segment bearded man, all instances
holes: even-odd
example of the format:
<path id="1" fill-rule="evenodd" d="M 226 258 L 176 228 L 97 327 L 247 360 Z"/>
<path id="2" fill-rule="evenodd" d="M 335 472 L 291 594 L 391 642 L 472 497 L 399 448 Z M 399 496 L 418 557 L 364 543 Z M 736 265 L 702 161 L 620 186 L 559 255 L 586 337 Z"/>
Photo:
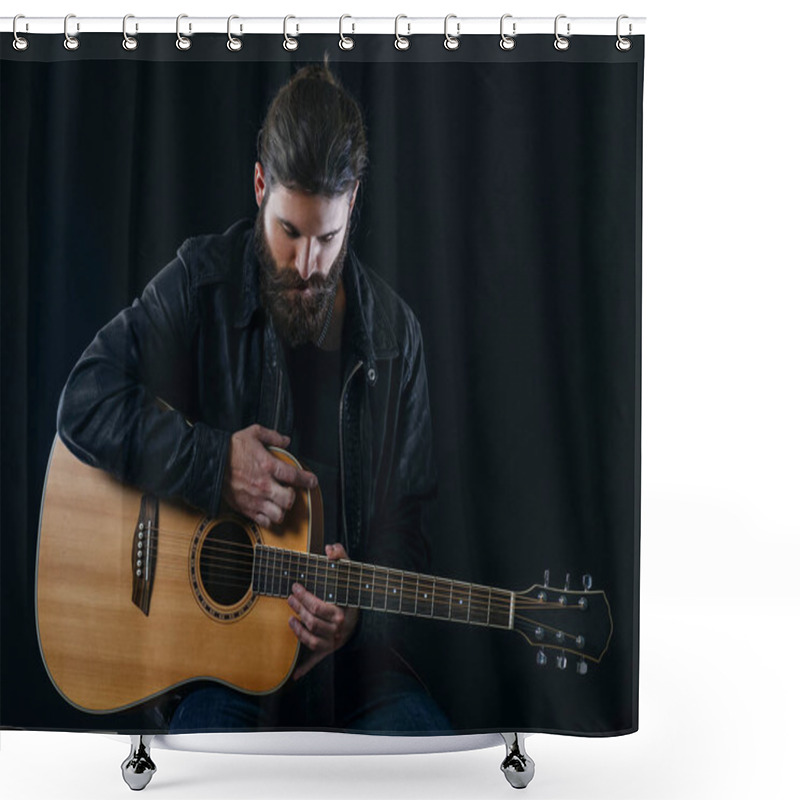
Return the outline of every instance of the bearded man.
<path id="1" fill-rule="evenodd" d="M 70 375 L 59 404 L 58 431 L 73 454 L 141 490 L 182 500 L 214 517 L 228 508 L 266 527 L 281 523 L 299 492 L 319 486 L 324 500 L 325 552 L 330 560 L 346 558 L 418 572 L 427 568 L 426 511 L 436 489 L 426 371 L 419 323 L 407 305 L 347 249 L 351 217 L 367 163 L 366 137 L 359 107 L 324 65 L 300 70 L 275 96 L 260 132 L 254 180 L 257 220 L 237 222 L 225 234 L 190 238 L 137 299 L 99 332 Z M 289 623 L 303 651 L 288 685 L 265 697 L 253 697 L 216 684 L 181 690 L 170 728 L 174 731 L 225 730 L 288 726 L 390 731 L 447 731 L 448 723 L 414 671 L 403 648 L 402 617 L 326 603 L 297 582 L 287 601 L 293 613 Z M 270 452 L 271 446 L 289 449 L 306 468 L 298 470 Z"/>

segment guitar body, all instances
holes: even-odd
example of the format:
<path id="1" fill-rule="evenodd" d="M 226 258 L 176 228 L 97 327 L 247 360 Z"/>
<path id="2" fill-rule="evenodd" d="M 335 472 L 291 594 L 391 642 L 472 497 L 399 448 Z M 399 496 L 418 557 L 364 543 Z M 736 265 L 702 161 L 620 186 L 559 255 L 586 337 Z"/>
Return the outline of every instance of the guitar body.
<path id="1" fill-rule="evenodd" d="M 51 680 L 70 703 L 88 712 L 118 711 L 194 679 L 210 678 L 250 693 L 271 693 L 289 678 L 298 656 L 299 644 L 288 623 L 293 614 L 284 597 L 255 597 L 251 583 L 252 548 L 257 542 L 306 553 L 319 550 L 322 539 L 322 512 L 320 491 L 297 493 L 297 503 L 280 528 L 266 529 L 233 515 L 211 519 L 185 506 L 152 498 L 144 502 L 142 493 L 125 486 L 106 473 L 82 463 L 56 437 L 51 456 L 42 507 L 38 545 L 37 622 L 41 652 Z M 243 554 L 241 564 L 214 561 L 216 543 L 221 542 Z M 292 455 L 273 449 L 274 454 L 296 465 Z"/>

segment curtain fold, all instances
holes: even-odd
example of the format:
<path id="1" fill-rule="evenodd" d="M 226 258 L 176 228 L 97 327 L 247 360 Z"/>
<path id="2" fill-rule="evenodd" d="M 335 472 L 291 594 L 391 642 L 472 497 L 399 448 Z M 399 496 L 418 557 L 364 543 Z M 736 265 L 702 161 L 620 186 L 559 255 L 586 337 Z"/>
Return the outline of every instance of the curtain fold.
<path id="1" fill-rule="evenodd" d="M 549 36 L 521 36 L 513 52 L 499 49 L 496 36 L 466 36 L 458 51 L 446 52 L 439 37 L 414 36 L 409 52 L 397 52 L 392 37 L 358 35 L 353 52 L 341 52 L 337 37 L 305 34 L 296 53 L 283 51 L 280 37 L 247 37 L 241 53 L 229 53 L 222 35 L 196 36 L 191 51 L 177 52 L 172 35 L 145 36 L 136 52 L 123 51 L 116 35 L 83 36 L 80 50 L 67 54 L 59 37 L 33 37 L 27 53 L 16 53 L 7 34 L 0 39 L 0 182 L 2 189 L 2 396 L 2 525 L 0 532 L 2 593 L 0 726 L 17 729 L 132 730 L 153 725 L 149 704 L 105 714 L 86 713 L 60 694 L 45 670 L 37 636 L 37 547 L 41 506 L 60 393 L 69 373 L 98 330 L 136 298 L 188 237 L 222 233 L 236 220 L 256 218 L 253 182 L 257 134 L 271 99 L 300 67 L 329 58 L 331 70 L 363 110 L 370 164 L 359 195 L 350 248 L 401 297 L 419 321 L 427 370 L 438 493 L 430 518 L 431 557 L 426 574 L 522 593 L 549 572 L 551 586 L 581 591 L 584 573 L 607 598 L 614 629 L 601 661 L 579 676 L 576 656 L 558 670 L 554 648 L 545 668 L 537 665 L 538 645 L 512 631 L 421 619 L 408 624 L 412 663 L 456 732 L 511 730 L 597 735 L 629 733 L 638 727 L 638 634 L 641 309 L 641 170 L 644 39 L 638 36 L 627 54 L 616 51 L 614 37 L 574 37 L 568 52 L 557 53 Z"/>

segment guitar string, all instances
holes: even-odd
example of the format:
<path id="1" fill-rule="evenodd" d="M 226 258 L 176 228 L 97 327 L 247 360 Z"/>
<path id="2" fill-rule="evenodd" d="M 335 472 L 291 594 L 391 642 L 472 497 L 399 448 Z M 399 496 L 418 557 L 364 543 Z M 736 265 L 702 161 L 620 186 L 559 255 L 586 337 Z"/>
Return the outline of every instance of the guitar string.
<path id="1" fill-rule="evenodd" d="M 449 589 L 464 592 L 462 599 L 477 603 L 480 609 L 482 600 L 486 600 L 487 604 L 484 608 L 491 604 L 491 595 L 513 594 L 510 590 L 470 583 L 453 579 L 408 572 L 378 565 L 364 564 L 367 569 L 383 572 L 383 576 L 375 578 L 382 584 L 378 588 L 382 588 L 384 576 L 386 579 L 387 589 L 403 588 L 404 580 L 409 577 L 418 578 L 431 584 L 431 594 L 435 594 L 439 588 L 432 583 L 453 584 Z M 223 542 L 211 541 L 203 544 L 202 551 L 213 550 L 227 556 L 232 555 L 229 548 L 238 548 L 246 559 L 228 559 L 228 563 L 236 565 L 240 574 L 252 574 L 253 543 Z M 309 563 L 317 562 L 317 572 L 320 564 L 330 564 L 334 562 L 321 555 L 266 545 L 258 545 L 270 552 L 289 555 L 290 569 L 300 568 L 300 563 L 291 563 L 294 557 L 309 559 Z M 572 609 L 576 607 L 558 603 L 548 604 L 544 601 L 517 594 L 517 607 L 564 609 Z M 345 588 L 361 587 L 361 577 L 356 578 L 351 576 Z M 169 544 L 179 544 L 166 538 L 158 543 L 158 549 L 169 550 Z M 159 529 L 163 532 L 175 534 L 187 538 L 185 531 L 171 531 L 167 529 Z M 348 560 L 343 561 L 343 565 L 348 564 L 358 567 L 362 567 L 362 563 Z M 223 568 L 219 566 L 226 559 L 217 558 L 216 567 L 219 575 Z M 230 588 L 241 583 L 234 579 L 234 583 L 227 584 Z M 551 587 L 553 592 L 564 591 L 555 587 Z M 157 532 L 158 528 L 150 528 Z M 273 564 L 273 569 L 278 565 Z M 217 585 L 222 585 L 216 580 Z"/>
<path id="2" fill-rule="evenodd" d="M 451 582 L 454 588 L 458 583 L 465 590 L 472 588 L 471 598 L 481 599 L 484 595 L 488 597 L 493 593 L 511 593 L 510 590 L 480 585 L 454 579 L 409 572 L 405 573 L 395 568 L 363 563 L 364 568 L 386 571 L 390 580 L 399 580 L 402 585 L 403 576 L 418 576 L 426 581 Z M 305 558 L 321 563 L 332 563 L 325 556 L 268 545 L 259 544 L 258 546 L 272 552 L 288 554 L 292 557 L 296 555 Z M 216 542 L 212 541 L 216 551 L 224 551 L 228 555 L 227 548 L 237 548 L 250 559 L 253 555 L 254 549 L 253 543 L 225 542 Z M 517 594 L 517 604 L 531 603 L 533 607 L 541 607 L 542 601 Z M 541 587 L 544 589 L 548 588 L 554 593 L 571 591 L 557 587 Z M 163 532 L 186 536 L 185 532 L 161 529 Z M 206 541 L 202 548 L 202 552 L 211 549 L 212 544 Z M 348 559 L 342 563 L 361 566 L 363 562 L 355 562 Z M 252 563 L 246 567 L 248 573 L 252 571 Z M 574 606 L 559 604 L 563 608 L 573 608 Z M 163 547 L 163 542 L 159 542 L 159 547 Z M 577 594 L 573 589 L 571 595 Z M 432 586 L 431 592 L 436 591 Z"/>
<path id="3" fill-rule="evenodd" d="M 492 587 L 485 591 L 474 591 L 479 585 L 473 584 L 473 591 L 469 592 L 470 584 L 459 582 L 446 578 L 434 578 L 443 586 L 433 586 L 433 577 L 427 579 L 430 583 L 430 594 L 434 595 L 434 602 L 442 602 L 440 593 L 449 591 L 447 584 L 452 583 L 452 589 L 463 594 L 458 598 L 462 600 L 471 598 L 476 604 L 491 603 L 493 598 L 497 603 L 504 605 L 510 602 L 511 591 Z M 237 574 L 248 577 L 252 575 L 252 559 L 235 559 L 213 556 L 209 558 L 201 558 L 203 565 L 215 571 L 215 583 L 220 584 L 219 577 L 232 578 L 226 585 L 231 588 L 242 584 L 233 576 Z M 283 566 L 292 582 L 299 582 L 303 580 L 300 570 L 305 566 L 297 562 L 286 565 L 273 564 L 268 570 L 267 581 L 282 580 L 284 576 L 278 576 L 276 571 Z M 384 584 L 383 577 L 387 577 L 386 590 L 405 589 L 407 575 L 394 571 L 372 580 L 378 590 L 383 591 Z M 517 607 L 564 609 L 575 609 L 575 605 L 571 606 L 555 602 L 551 603 L 534 598 L 517 595 Z M 349 575 L 345 575 L 345 582 L 338 580 L 338 586 L 342 589 L 362 588 L 363 578 L 352 575 L 352 566 L 348 566 Z M 203 548 L 203 552 L 215 551 L 227 555 L 226 549 L 207 545 Z M 321 556 L 311 554 L 311 558 L 317 558 L 316 565 L 335 563 L 323 560 Z M 360 566 L 362 562 L 351 562 L 347 561 L 339 569 L 339 576 L 346 565 Z M 309 554 L 298 551 L 278 551 L 294 553 L 303 558 L 308 558 Z M 316 584 L 325 572 L 319 573 L 319 569 L 314 577 Z M 369 569 L 390 570 L 379 566 L 366 565 Z M 314 566 L 312 562 L 305 571 L 310 574 Z M 175 567 L 174 572 L 178 573 L 183 572 L 183 567 Z M 415 593 L 420 590 L 414 587 Z M 427 588 L 422 584 L 421 589 Z"/>

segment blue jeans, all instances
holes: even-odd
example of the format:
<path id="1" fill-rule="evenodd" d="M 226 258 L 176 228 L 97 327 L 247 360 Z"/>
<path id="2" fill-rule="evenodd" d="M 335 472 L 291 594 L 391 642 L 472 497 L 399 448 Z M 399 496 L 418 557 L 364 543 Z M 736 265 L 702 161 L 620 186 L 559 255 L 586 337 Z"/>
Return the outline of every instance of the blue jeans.
<path id="1" fill-rule="evenodd" d="M 453 732 L 449 722 L 432 697 L 411 674 L 387 669 L 343 693 L 340 685 L 335 714 L 332 718 L 317 715 L 305 700 L 303 690 L 282 697 L 280 693 L 259 697 L 244 694 L 222 686 L 211 686 L 197 689 L 183 699 L 172 717 L 170 732 L 246 731 L 289 728 L 332 728 L 354 732 L 381 732 L 387 734 L 445 734 Z"/>

